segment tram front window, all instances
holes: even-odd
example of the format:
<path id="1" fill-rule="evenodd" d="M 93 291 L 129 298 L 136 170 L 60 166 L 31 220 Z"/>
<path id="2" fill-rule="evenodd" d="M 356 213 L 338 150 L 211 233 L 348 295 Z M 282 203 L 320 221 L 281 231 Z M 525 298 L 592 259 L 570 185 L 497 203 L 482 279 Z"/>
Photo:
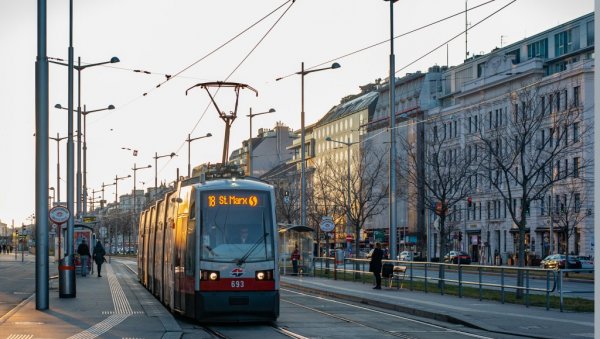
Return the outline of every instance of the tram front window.
<path id="1" fill-rule="evenodd" d="M 202 202 L 201 221 L 201 260 L 220 262 L 248 262 L 270 260 L 274 258 L 271 210 L 268 192 L 242 191 L 220 191 L 203 193 Z"/>

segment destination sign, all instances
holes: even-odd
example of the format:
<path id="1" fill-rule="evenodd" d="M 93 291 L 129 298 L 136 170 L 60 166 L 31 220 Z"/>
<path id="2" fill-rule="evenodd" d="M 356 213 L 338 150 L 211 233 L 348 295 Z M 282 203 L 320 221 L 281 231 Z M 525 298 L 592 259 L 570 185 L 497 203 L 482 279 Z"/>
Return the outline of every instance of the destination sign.
<path id="1" fill-rule="evenodd" d="M 257 195 L 241 195 L 233 193 L 227 194 L 207 194 L 207 206 L 210 207 L 225 206 L 229 205 L 234 206 L 244 206 L 255 207 L 259 206 L 260 201 Z"/>

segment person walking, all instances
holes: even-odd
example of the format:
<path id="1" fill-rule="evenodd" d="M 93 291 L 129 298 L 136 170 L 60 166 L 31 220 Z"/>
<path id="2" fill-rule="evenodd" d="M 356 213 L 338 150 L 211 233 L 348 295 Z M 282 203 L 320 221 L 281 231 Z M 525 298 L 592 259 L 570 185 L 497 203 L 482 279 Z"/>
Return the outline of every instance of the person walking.
<path id="1" fill-rule="evenodd" d="M 100 241 L 97 241 L 94 250 L 93 256 L 95 261 L 97 265 L 97 273 L 98 277 L 102 277 L 101 274 L 101 267 L 102 265 L 105 261 L 105 257 L 104 257 L 106 253 Z"/>
<path id="2" fill-rule="evenodd" d="M 300 259 L 300 253 L 298 249 L 298 245 L 295 245 L 295 248 L 291 255 L 291 259 L 293 268 L 293 273 L 294 275 L 298 275 L 298 262 Z"/>
<path id="3" fill-rule="evenodd" d="M 90 250 L 85 237 L 82 240 L 82 241 L 78 247 L 77 252 L 78 253 L 80 257 L 81 269 L 81 273 L 82 277 L 86 277 L 87 275 L 88 266 L 88 262 L 90 254 Z"/>
<path id="4" fill-rule="evenodd" d="M 381 273 L 382 267 L 383 251 L 381 247 L 381 243 L 377 242 L 376 241 L 374 250 L 370 254 L 369 272 L 373 272 L 375 278 L 376 284 L 375 289 L 381 289 Z"/>

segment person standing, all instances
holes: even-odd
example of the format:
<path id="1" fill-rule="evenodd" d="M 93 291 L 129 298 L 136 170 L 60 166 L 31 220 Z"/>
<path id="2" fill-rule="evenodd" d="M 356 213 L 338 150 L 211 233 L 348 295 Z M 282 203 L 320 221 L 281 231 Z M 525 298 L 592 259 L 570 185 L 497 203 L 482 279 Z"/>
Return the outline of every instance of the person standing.
<path id="1" fill-rule="evenodd" d="M 291 255 L 291 259 L 293 268 L 293 273 L 294 275 L 298 275 L 298 262 L 300 259 L 300 254 L 298 249 L 298 245 L 295 245 L 295 248 Z"/>
<path id="2" fill-rule="evenodd" d="M 106 253 L 100 241 L 96 241 L 96 245 L 94 248 L 93 256 L 95 261 L 97 265 L 97 271 L 98 277 L 102 277 L 101 274 L 101 267 L 102 265 L 105 261 L 105 257 L 104 257 Z"/>
<path id="3" fill-rule="evenodd" d="M 375 242 L 375 247 L 371 253 L 370 256 L 369 271 L 373 273 L 376 281 L 376 285 L 373 289 L 381 289 L 381 273 L 382 267 L 383 251 L 381 247 L 381 243 Z"/>
<path id="4" fill-rule="evenodd" d="M 82 277 L 86 277 L 87 273 L 88 265 L 88 261 L 90 254 L 90 250 L 85 237 L 82 240 L 82 241 L 78 247 L 77 252 L 78 253 L 80 257 L 81 267 L 81 273 Z"/>

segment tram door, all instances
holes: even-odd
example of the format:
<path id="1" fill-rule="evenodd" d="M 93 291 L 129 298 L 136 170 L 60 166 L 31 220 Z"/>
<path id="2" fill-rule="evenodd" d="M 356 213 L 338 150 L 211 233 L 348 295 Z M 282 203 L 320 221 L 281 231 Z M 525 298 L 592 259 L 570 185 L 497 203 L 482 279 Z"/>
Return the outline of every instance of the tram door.
<path id="1" fill-rule="evenodd" d="M 185 275 L 185 258 L 186 236 L 186 226 L 187 216 L 181 216 L 177 218 L 175 233 L 175 262 L 174 267 L 175 271 L 174 278 L 174 308 L 181 311 L 185 311 L 185 293 L 183 293 L 184 289 Z"/>

